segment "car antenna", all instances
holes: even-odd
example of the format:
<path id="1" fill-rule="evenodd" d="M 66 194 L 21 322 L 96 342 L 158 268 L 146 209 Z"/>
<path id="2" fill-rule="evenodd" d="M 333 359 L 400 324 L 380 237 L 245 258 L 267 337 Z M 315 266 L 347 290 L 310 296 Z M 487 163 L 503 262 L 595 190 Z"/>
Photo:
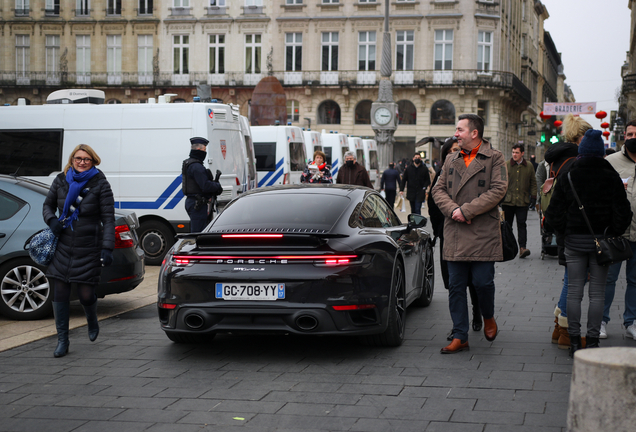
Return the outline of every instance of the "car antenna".
<path id="1" fill-rule="evenodd" d="M 14 173 L 10 174 L 10 176 L 15 177 L 17 177 L 17 174 L 19 170 L 22 166 L 24 162 L 25 161 L 22 161 L 19 166 Z"/>

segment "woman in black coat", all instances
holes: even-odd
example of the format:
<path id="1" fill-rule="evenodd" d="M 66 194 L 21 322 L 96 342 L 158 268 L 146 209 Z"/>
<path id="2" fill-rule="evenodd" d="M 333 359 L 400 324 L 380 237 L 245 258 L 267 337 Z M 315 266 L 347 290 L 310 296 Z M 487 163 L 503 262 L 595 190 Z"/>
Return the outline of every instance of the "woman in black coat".
<path id="1" fill-rule="evenodd" d="M 444 242 L 443 235 L 445 217 L 436 204 L 431 193 L 429 194 L 427 204 L 428 204 L 429 214 L 433 231 L 435 237 L 439 238 L 440 264 L 443 282 L 446 289 L 448 290 L 449 284 L 449 277 L 447 261 L 443 259 L 443 246 Z M 451 154 L 461 150 L 456 138 L 453 137 L 446 140 L 442 147 L 440 152 L 441 162 L 431 186 L 431 190 L 436 185 L 446 157 Z M 474 331 L 480 331 L 483 324 L 479 306 L 477 293 L 475 287 L 469 279 L 468 287 L 473 307 L 473 316 L 472 327 Z M 453 341 L 453 331 L 447 337 L 448 341 Z"/>
<path id="2" fill-rule="evenodd" d="M 605 286 L 609 267 L 600 265 L 596 262 L 595 237 L 622 235 L 631 222 L 632 213 L 622 180 L 617 172 L 604 158 L 605 153 L 601 131 L 590 129 L 585 134 L 578 148 L 579 155 L 569 171 L 573 187 L 579 197 L 594 234 L 590 232 L 582 212 L 574 196 L 568 176 L 560 176 L 545 214 L 546 220 L 558 234 L 564 237 L 565 255 L 568 273 L 567 312 L 570 341 L 570 354 L 581 348 L 581 303 L 589 270 L 589 304 L 586 343 L 588 347 L 598 347 L 600 330 L 604 307 Z"/>
<path id="3" fill-rule="evenodd" d="M 58 338 L 58 343 L 54 353 L 54 357 L 61 357 L 67 354 L 69 346 L 68 332 L 69 326 L 69 301 L 71 293 L 71 283 L 76 284 L 78 297 L 85 310 L 88 326 L 89 339 L 93 341 L 97 338 L 99 331 L 98 321 L 96 312 L 97 300 L 95 289 L 101 275 L 101 267 L 110 265 L 113 259 L 112 254 L 115 243 L 114 210 L 114 199 L 110 185 L 103 173 L 95 167 L 100 164 L 101 160 L 91 147 L 82 143 L 72 151 L 64 171 L 55 178 L 44 202 L 43 211 L 44 221 L 59 238 L 54 258 L 47 270 L 46 275 L 53 285 L 53 307 Z"/>

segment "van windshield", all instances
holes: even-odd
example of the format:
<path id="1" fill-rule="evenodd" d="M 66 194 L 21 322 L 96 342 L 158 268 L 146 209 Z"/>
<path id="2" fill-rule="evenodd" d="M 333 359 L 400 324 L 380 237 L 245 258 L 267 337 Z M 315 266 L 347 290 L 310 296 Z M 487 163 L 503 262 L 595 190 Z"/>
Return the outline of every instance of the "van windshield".
<path id="1" fill-rule="evenodd" d="M 254 147 L 256 162 L 257 171 L 275 171 L 276 167 L 276 142 L 254 142 Z"/>
<path id="2" fill-rule="evenodd" d="M 377 151 L 373 150 L 369 152 L 370 165 L 370 169 L 378 169 L 378 162 Z"/>
<path id="3" fill-rule="evenodd" d="M 290 171 L 304 171 L 306 166 L 306 161 L 305 148 L 303 143 L 294 142 L 290 142 L 289 146 L 290 162 Z"/>

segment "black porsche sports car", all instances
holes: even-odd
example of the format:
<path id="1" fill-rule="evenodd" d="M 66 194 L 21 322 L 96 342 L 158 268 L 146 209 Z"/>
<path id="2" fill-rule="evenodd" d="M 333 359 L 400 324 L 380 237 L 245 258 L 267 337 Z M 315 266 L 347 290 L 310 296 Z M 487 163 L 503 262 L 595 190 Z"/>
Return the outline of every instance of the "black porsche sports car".
<path id="1" fill-rule="evenodd" d="M 410 214 L 408 224 L 403 224 L 384 199 L 372 189 L 345 185 L 287 185 L 252 190 L 235 199 L 201 233 L 180 235 L 162 264 L 158 287 L 158 310 L 161 327 L 172 341 L 184 343 L 201 342 L 211 339 L 217 332 L 276 332 L 319 335 L 334 334 L 362 336 L 366 343 L 382 346 L 399 346 L 404 338 L 406 310 L 409 305 L 429 306 L 432 298 L 434 285 L 433 239 L 425 229 L 426 217 Z"/>

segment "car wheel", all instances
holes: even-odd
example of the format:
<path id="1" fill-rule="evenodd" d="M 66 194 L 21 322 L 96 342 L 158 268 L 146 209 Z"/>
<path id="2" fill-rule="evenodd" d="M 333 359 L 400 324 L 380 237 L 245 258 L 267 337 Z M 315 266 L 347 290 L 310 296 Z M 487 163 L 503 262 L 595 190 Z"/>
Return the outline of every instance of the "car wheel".
<path id="1" fill-rule="evenodd" d="M 389 306 L 388 321 L 388 325 L 386 329 L 383 333 L 375 335 L 365 336 L 363 342 L 369 345 L 388 347 L 395 347 L 401 345 L 404 339 L 406 311 L 406 297 L 404 271 L 402 263 L 398 261 L 394 272 L 391 289 L 391 296 Z"/>
<path id="2" fill-rule="evenodd" d="M 196 344 L 210 342 L 213 340 L 216 334 L 215 333 L 201 334 L 190 334 L 186 333 L 170 332 L 166 331 L 166 336 L 172 341 L 176 343 L 183 344 Z"/>
<path id="3" fill-rule="evenodd" d="M 434 290 L 435 271 L 434 264 L 434 250 L 430 243 L 427 243 L 424 260 L 425 264 L 424 265 L 423 278 L 422 285 L 423 289 L 419 297 L 414 302 L 415 305 L 421 307 L 426 307 L 430 305 L 432 301 Z"/>
<path id="4" fill-rule="evenodd" d="M 171 229 L 162 222 L 151 220 L 152 221 L 143 222 L 138 230 L 138 235 L 141 247 L 144 251 L 145 255 L 145 265 L 160 265 L 167 252 L 174 243 L 174 235 Z"/>
<path id="5" fill-rule="evenodd" d="M 37 265 L 27 258 L 16 260 L 5 263 L 0 268 L 0 313 L 10 320 L 35 320 L 44 318 L 52 314 L 52 303 L 53 291 L 44 273 L 44 268 Z"/>

